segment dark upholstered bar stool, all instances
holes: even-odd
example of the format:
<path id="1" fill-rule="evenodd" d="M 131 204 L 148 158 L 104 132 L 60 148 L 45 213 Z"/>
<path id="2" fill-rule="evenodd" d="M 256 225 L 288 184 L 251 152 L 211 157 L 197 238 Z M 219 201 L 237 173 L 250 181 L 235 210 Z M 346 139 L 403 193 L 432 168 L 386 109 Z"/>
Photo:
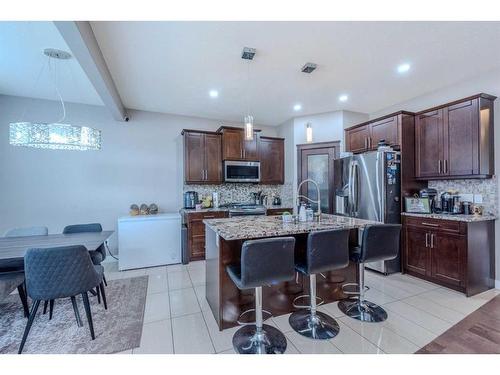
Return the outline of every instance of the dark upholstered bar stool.
<path id="1" fill-rule="evenodd" d="M 295 239 L 291 237 L 282 237 L 247 241 L 243 243 L 241 255 L 241 264 L 227 266 L 226 270 L 231 279 L 240 290 L 255 288 L 255 310 L 256 320 L 255 324 L 248 324 L 239 329 L 233 336 L 233 347 L 239 354 L 280 354 L 285 352 L 287 344 L 286 338 L 282 332 L 271 326 L 263 324 L 262 309 L 262 286 L 271 283 L 288 281 L 294 279 L 294 253 Z"/>
<path id="2" fill-rule="evenodd" d="M 317 311 L 316 275 L 324 272 L 347 267 L 349 262 L 349 230 L 341 229 L 339 230 L 333 230 L 313 232 L 308 235 L 306 255 L 305 259 L 300 260 L 296 260 L 295 269 L 304 275 L 309 276 L 310 282 L 310 295 L 305 295 L 297 297 L 294 301 L 294 307 L 302 307 L 307 309 L 297 311 L 291 314 L 289 318 L 289 323 L 294 330 L 298 333 L 309 338 L 316 339 L 330 339 L 336 336 L 339 331 L 339 325 L 332 317 L 322 312 Z M 298 300 L 305 297 L 310 297 L 310 306 L 300 306 L 296 304 Z"/>
<path id="3" fill-rule="evenodd" d="M 369 301 L 365 300 L 365 294 L 364 271 L 366 262 L 373 262 L 393 259 L 397 257 L 400 247 L 400 237 L 401 225 L 397 224 L 382 224 L 378 225 L 367 225 L 363 231 L 361 246 L 354 248 L 351 252 L 350 257 L 352 261 L 359 264 L 359 289 L 358 298 L 339 301 L 338 306 L 343 313 L 355 319 L 366 322 L 379 322 L 387 320 L 387 312 L 381 307 Z"/>

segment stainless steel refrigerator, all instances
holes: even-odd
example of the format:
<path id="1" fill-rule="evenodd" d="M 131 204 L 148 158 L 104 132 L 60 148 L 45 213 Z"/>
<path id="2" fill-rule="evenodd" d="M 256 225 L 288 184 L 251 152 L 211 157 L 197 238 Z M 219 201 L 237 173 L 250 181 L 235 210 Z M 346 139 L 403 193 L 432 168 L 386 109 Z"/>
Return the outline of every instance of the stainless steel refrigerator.
<path id="1" fill-rule="evenodd" d="M 334 162 L 335 206 L 336 214 L 385 223 L 400 223 L 401 201 L 400 156 L 400 152 L 390 151 L 374 151 L 337 159 Z M 401 271 L 400 256 L 393 260 L 367 263 L 365 267 L 387 274 Z"/>

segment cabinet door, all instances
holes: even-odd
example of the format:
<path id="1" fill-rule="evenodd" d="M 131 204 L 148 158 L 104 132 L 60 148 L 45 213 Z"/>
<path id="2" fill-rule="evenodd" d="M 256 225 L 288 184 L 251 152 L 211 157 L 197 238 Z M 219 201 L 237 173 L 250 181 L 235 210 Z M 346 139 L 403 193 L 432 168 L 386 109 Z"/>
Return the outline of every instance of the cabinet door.
<path id="1" fill-rule="evenodd" d="M 375 150 L 379 141 L 384 140 L 391 146 L 401 144 L 400 139 L 398 135 L 398 115 L 390 118 L 384 119 L 370 124 L 370 131 L 371 135 L 370 148 Z"/>
<path id="2" fill-rule="evenodd" d="M 346 151 L 357 153 L 355 152 L 362 152 L 367 150 L 368 144 L 369 133 L 369 129 L 368 125 L 360 127 L 353 129 L 348 129 L 345 134 L 346 140 Z"/>
<path id="3" fill-rule="evenodd" d="M 198 183 L 204 181 L 204 168 L 205 162 L 204 158 L 205 152 L 205 145 L 204 147 L 205 139 L 203 133 L 187 132 L 184 135 L 184 178 L 186 183 Z"/>
<path id="4" fill-rule="evenodd" d="M 416 138 L 415 142 L 416 162 L 416 176 L 421 178 L 430 177 L 442 176 L 444 155 L 443 154 L 444 143 L 443 142 L 443 110 L 439 109 L 416 116 Z"/>
<path id="5" fill-rule="evenodd" d="M 432 234 L 431 249 L 431 261 L 430 263 L 431 277 L 444 283 L 457 286 L 465 287 L 465 272 L 466 250 L 466 237 L 464 236 L 450 234 L 446 233 L 437 232 Z"/>
<path id="6" fill-rule="evenodd" d="M 478 99 L 474 99 L 445 108 L 445 120 L 444 149 L 445 153 L 444 158 L 445 162 L 444 167 L 444 174 L 451 176 L 465 176 L 479 173 L 479 139 L 479 128 Z"/>
<path id="7" fill-rule="evenodd" d="M 277 139 L 262 137 L 259 145 L 260 151 L 261 173 L 261 182 L 267 184 L 284 184 L 284 141 L 281 139 Z"/>
<path id="8" fill-rule="evenodd" d="M 214 184 L 221 183 L 222 179 L 222 163 L 221 136 L 214 134 L 205 134 L 205 169 L 206 173 L 205 177 L 205 182 Z"/>
<path id="9" fill-rule="evenodd" d="M 243 159 L 249 161 L 258 161 L 259 159 L 259 133 L 254 131 L 254 135 L 252 140 L 247 140 L 244 138 L 244 132 L 242 132 L 243 134 L 242 136 L 243 140 Z"/>
<path id="10" fill-rule="evenodd" d="M 405 266 L 407 270 L 426 276 L 429 272 L 428 271 L 430 243 L 430 235 L 428 231 L 419 229 L 405 227 Z"/>
<path id="11" fill-rule="evenodd" d="M 235 129 L 225 129 L 222 136 L 223 158 L 225 160 L 241 160 L 243 157 L 243 131 Z"/>

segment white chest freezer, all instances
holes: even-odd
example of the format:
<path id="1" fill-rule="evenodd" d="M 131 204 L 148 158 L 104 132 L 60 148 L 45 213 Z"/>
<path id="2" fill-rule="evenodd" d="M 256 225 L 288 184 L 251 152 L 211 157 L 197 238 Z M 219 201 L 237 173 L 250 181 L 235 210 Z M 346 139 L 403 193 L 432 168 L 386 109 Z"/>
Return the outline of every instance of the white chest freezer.
<path id="1" fill-rule="evenodd" d="M 119 262 L 119 270 L 123 270 L 179 263 L 181 262 L 181 217 L 179 213 L 166 213 L 162 214 L 143 216 L 129 216 L 118 218 Z"/>

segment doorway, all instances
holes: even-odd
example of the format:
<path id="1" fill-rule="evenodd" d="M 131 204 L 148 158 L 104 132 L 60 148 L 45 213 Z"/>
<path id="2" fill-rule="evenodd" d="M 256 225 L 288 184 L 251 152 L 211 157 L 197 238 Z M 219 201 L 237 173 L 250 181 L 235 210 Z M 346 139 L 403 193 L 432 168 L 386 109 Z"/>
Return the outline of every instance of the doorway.
<path id="1" fill-rule="evenodd" d="M 334 159 L 338 158 L 340 154 L 340 141 L 326 142 L 302 144 L 297 145 L 297 149 L 298 179 L 297 184 L 306 179 L 312 179 L 319 185 L 320 195 L 320 204 L 322 213 L 332 214 L 335 212 L 334 187 Z M 301 188 L 300 194 L 305 196 L 313 200 L 317 200 L 317 193 L 315 185 L 309 182 L 304 184 Z M 311 203 L 311 207 L 315 212 L 317 209 L 317 204 Z"/>

